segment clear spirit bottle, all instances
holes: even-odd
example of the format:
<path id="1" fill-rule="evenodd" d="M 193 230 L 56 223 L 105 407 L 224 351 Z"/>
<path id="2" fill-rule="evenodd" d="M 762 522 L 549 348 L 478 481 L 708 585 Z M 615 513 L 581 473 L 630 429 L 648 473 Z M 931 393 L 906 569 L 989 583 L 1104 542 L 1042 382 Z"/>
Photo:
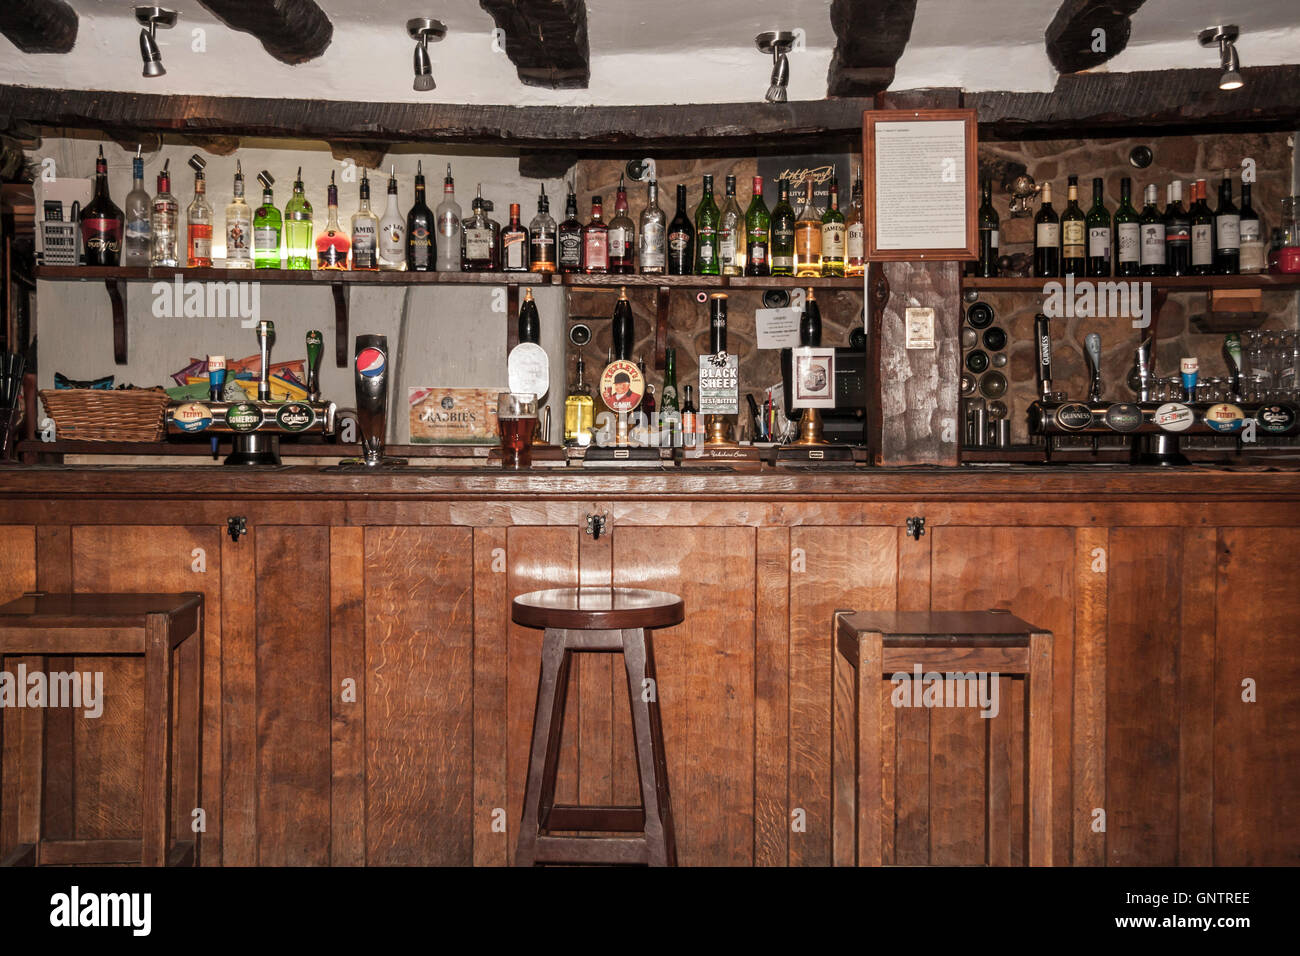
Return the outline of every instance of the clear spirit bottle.
<path id="1" fill-rule="evenodd" d="M 175 267 L 179 265 L 178 243 L 179 237 L 178 223 L 179 211 L 179 203 L 170 192 L 170 177 L 167 159 L 157 178 L 157 193 L 153 200 L 150 219 L 152 249 L 151 262 L 153 266 Z"/>
<path id="2" fill-rule="evenodd" d="M 211 206 L 206 199 L 206 185 L 204 172 L 200 169 L 195 170 L 195 195 L 187 210 L 187 264 L 189 268 L 212 267 L 212 239 L 214 214 Z"/>
<path id="3" fill-rule="evenodd" d="M 718 230 L 720 267 L 723 275 L 742 275 L 744 270 L 745 256 L 745 218 L 736 200 L 736 176 L 728 175 L 725 180 L 725 200 L 721 212 Z"/>
<path id="4" fill-rule="evenodd" d="M 647 204 L 640 216 L 640 245 L 639 249 L 640 271 L 644 274 L 663 274 L 665 267 L 666 215 L 658 203 L 658 182 L 653 180 L 648 183 L 648 193 Z"/>
<path id="5" fill-rule="evenodd" d="M 438 237 L 437 271 L 460 271 L 462 217 L 462 211 L 455 199 L 454 180 L 449 162 L 444 182 L 444 198 L 435 211 Z"/>
<path id="6" fill-rule="evenodd" d="M 237 159 L 236 173 L 234 177 L 231 202 L 226 208 L 225 214 L 226 268 L 247 269 L 253 266 L 251 245 L 253 232 L 252 211 L 244 197 L 245 184 L 240 163 Z"/>
<path id="7" fill-rule="evenodd" d="M 378 221 L 371 208 L 370 201 L 370 186 L 368 177 L 363 170 L 362 178 L 359 189 L 359 207 L 351 218 L 352 269 L 356 270 L 373 271 L 379 268 L 377 253 Z"/>
<path id="8" fill-rule="evenodd" d="M 143 185 L 143 161 L 139 149 L 132 161 L 133 173 L 133 187 L 124 200 L 124 233 L 122 265 L 133 267 L 146 267 L 150 265 L 151 251 L 151 235 L 150 224 L 151 200 Z"/>

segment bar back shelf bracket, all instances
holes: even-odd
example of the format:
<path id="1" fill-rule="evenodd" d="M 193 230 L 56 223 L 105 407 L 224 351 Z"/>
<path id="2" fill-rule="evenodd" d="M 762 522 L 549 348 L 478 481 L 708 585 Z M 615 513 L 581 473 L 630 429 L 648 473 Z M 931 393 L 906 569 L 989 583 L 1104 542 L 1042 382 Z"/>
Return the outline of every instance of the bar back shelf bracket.
<path id="1" fill-rule="evenodd" d="M 126 285 L 123 280 L 116 278 L 106 278 L 105 283 L 110 301 L 112 312 L 114 356 L 116 365 L 127 365 L 128 343 L 126 312 Z"/>
<path id="2" fill-rule="evenodd" d="M 335 308 L 336 367 L 345 369 L 348 365 L 349 315 L 349 295 L 350 287 L 341 282 L 333 282 L 331 286 Z"/>

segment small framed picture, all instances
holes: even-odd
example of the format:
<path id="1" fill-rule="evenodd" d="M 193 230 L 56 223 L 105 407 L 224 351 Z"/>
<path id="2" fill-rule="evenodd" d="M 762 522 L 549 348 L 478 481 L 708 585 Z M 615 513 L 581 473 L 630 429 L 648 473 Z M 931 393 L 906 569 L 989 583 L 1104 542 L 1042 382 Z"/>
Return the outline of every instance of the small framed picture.
<path id="1" fill-rule="evenodd" d="M 803 347 L 792 350 L 792 408 L 833 408 L 835 404 L 834 374 L 835 350 L 831 348 L 819 348 Z"/>

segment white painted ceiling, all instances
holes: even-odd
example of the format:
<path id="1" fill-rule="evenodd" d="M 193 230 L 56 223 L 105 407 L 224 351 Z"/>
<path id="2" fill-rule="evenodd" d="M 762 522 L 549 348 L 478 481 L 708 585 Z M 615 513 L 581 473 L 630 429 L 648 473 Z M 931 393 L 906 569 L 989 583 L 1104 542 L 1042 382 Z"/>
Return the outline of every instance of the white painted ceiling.
<path id="1" fill-rule="evenodd" d="M 507 56 L 492 51 L 492 21 L 475 0 L 316 0 L 336 25 L 333 43 L 322 57 L 293 68 L 272 59 L 252 36 L 227 29 L 195 0 L 173 0 L 181 18 L 174 29 L 158 31 L 167 76 L 149 81 L 141 77 L 136 25 L 129 0 L 69 0 L 82 19 L 76 49 L 69 55 L 27 55 L 0 36 L 0 82 L 44 87 L 375 101 L 420 101 L 529 105 L 647 104 L 758 101 L 766 88 L 771 61 L 754 50 L 753 36 L 764 29 L 802 29 L 807 47 L 791 56 L 790 100 L 820 99 L 826 95 L 826 74 L 834 43 L 827 0 L 595 0 L 587 4 L 592 75 L 589 89 L 554 91 L 522 86 Z M 1051 90 L 1057 77 L 1045 54 L 1043 35 L 1061 0 L 919 0 L 911 41 L 898 65 L 894 89 L 952 85 L 970 90 Z M 1150 0 L 1135 14 L 1129 48 L 1101 68 L 1116 71 L 1217 66 L 1217 54 L 1196 45 L 1196 32 L 1214 23 L 1233 22 L 1242 28 L 1238 48 L 1243 66 L 1300 63 L 1300 3 L 1295 0 Z M 433 15 L 448 24 L 448 38 L 431 47 L 437 90 L 422 94 L 411 90 L 412 43 L 404 32 L 406 19 Z"/>

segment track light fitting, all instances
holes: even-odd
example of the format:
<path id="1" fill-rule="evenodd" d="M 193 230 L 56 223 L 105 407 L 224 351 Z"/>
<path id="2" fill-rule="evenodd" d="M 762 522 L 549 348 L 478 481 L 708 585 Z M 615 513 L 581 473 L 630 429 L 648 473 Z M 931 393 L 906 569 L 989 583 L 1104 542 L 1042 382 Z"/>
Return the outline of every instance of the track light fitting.
<path id="1" fill-rule="evenodd" d="M 139 43 L 143 64 L 142 75 L 147 78 L 162 76 L 167 74 L 161 60 L 161 54 L 156 41 L 156 28 L 160 26 L 168 28 L 173 27 L 178 19 L 175 11 L 155 6 L 140 6 L 134 8 L 135 19 L 143 26 L 139 38 Z"/>
<path id="2" fill-rule="evenodd" d="M 795 41 L 795 34 L 788 31 L 768 31 L 755 36 L 756 47 L 762 52 L 773 57 L 773 65 L 768 89 L 765 95 L 765 100 L 770 103 L 783 103 L 787 101 L 787 90 L 789 79 L 789 65 L 787 56 Z"/>
<path id="3" fill-rule="evenodd" d="M 1211 27 L 1201 31 L 1198 36 L 1199 44 L 1205 47 L 1217 46 L 1220 56 L 1220 63 L 1223 73 L 1219 82 L 1219 89 L 1225 91 L 1240 89 L 1245 84 L 1240 72 L 1240 65 L 1235 43 L 1239 35 L 1238 25 L 1222 25 Z"/>
<path id="4" fill-rule="evenodd" d="M 427 47 L 428 42 L 436 42 L 442 40 L 446 33 L 446 26 L 440 21 L 430 18 L 415 18 L 408 21 L 406 25 L 408 35 L 416 41 L 413 62 L 414 77 L 413 90 L 422 92 L 433 90 L 436 86 L 431 69 L 431 64 Z"/>

